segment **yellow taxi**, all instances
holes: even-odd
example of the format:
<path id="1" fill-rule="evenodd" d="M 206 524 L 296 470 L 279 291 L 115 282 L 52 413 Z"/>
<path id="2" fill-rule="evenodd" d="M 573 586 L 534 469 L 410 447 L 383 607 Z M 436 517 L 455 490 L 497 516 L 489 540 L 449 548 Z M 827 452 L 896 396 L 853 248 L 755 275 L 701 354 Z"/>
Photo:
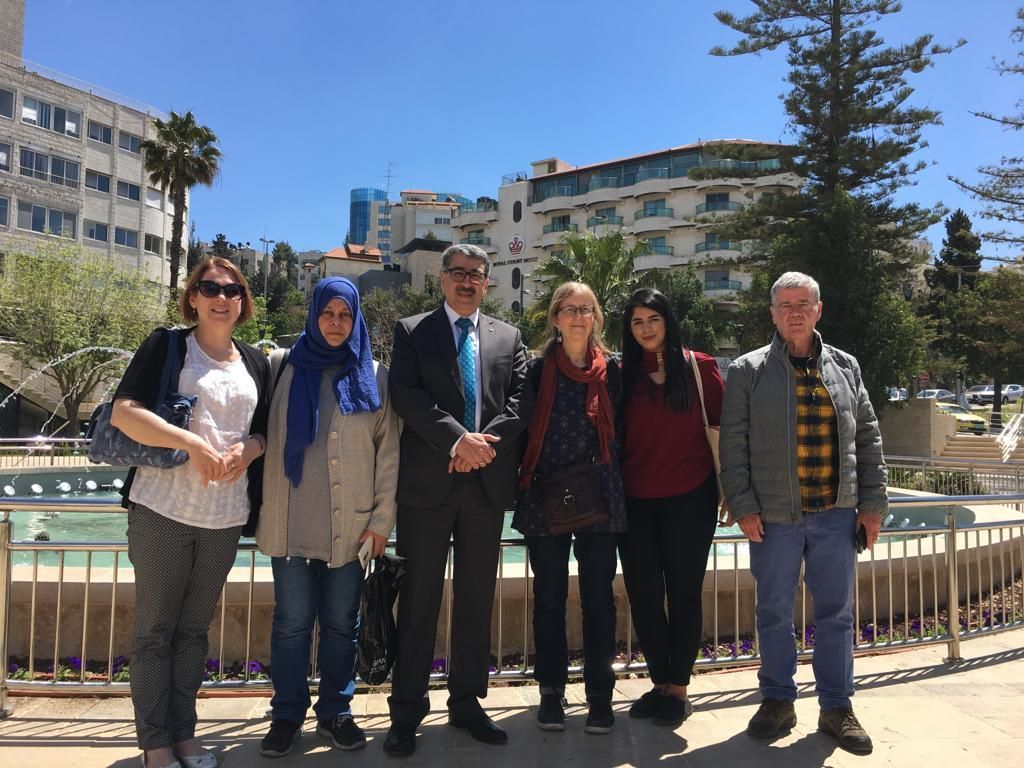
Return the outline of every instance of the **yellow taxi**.
<path id="1" fill-rule="evenodd" d="M 936 408 L 942 413 L 952 414 L 956 420 L 957 431 L 981 435 L 988 433 L 988 423 L 982 418 L 971 413 L 971 412 L 959 405 L 950 403 L 936 402 Z"/>

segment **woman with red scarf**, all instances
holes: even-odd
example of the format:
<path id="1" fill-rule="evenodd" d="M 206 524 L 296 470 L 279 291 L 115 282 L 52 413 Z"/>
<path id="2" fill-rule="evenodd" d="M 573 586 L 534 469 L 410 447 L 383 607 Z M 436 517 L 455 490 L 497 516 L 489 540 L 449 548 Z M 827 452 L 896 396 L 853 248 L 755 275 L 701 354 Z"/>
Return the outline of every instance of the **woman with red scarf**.
<path id="1" fill-rule="evenodd" d="M 525 536 L 533 572 L 535 657 L 534 674 L 542 692 L 537 724 L 543 730 L 565 730 L 563 693 L 567 679 L 566 603 L 568 594 L 570 545 L 575 555 L 583 614 L 584 680 L 589 709 L 585 732 L 599 734 L 610 733 L 614 723 L 611 701 L 614 684 L 615 610 L 612 583 L 616 573 L 616 542 L 625 527 L 626 513 L 615 433 L 614 407 L 621 386 L 618 365 L 608 359 L 601 338 L 604 316 L 592 290 L 585 284 L 570 281 L 555 289 L 546 321 L 551 335 L 541 357 L 530 362 L 529 380 L 536 393 L 536 403 L 530 427 L 527 450 L 520 467 L 521 492 L 512 526 Z M 581 466 L 600 500 L 598 513 L 604 520 L 561 533 L 545 512 L 545 496 L 552 497 L 553 476 Z M 570 495 L 559 490 L 557 498 Z"/>

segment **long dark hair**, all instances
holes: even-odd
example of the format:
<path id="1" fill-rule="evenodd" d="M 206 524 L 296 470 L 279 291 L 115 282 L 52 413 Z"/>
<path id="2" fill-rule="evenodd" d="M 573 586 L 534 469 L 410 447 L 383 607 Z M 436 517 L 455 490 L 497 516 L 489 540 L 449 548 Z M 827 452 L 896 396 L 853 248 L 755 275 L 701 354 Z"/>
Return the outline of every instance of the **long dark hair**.
<path id="1" fill-rule="evenodd" d="M 652 310 L 663 318 L 666 331 L 665 348 L 663 355 L 665 370 L 665 402 L 675 410 L 688 410 L 690 402 L 689 391 L 690 367 L 683 354 L 678 322 L 667 298 L 658 290 L 651 288 L 641 288 L 633 293 L 624 311 L 622 327 L 623 331 L 623 387 L 622 406 L 624 410 L 635 385 L 648 377 L 643 368 L 643 349 L 632 334 L 631 322 L 635 309 L 642 308 Z"/>

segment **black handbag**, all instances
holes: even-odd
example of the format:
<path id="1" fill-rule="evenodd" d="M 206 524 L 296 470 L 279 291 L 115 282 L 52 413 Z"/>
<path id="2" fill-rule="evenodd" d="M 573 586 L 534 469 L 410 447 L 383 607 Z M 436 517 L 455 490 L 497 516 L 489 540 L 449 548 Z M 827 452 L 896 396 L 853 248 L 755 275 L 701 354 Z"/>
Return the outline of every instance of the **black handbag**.
<path id="1" fill-rule="evenodd" d="M 609 518 L 605 501 L 597 476 L 595 463 L 591 461 L 574 464 L 552 473 L 535 476 L 534 483 L 541 496 L 546 526 L 549 534 L 558 535 L 576 531 L 607 522 Z"/>
<path id="2" fill-rule="evenodd" d="M 393 609 L 405 572 L 405 558 L 385 554 L 373 561 L 373 573 L 366 579 L 361 598 L 359 634 L 357 644 L 357 656 L 356 671 L 363 680 L 372 685 L 380 685 L 386 681 L 396 658 L 398 641 Z"/>
<path id="3" fill-rule="evenodd" d="M 114 466 L 170 468 L 184 464 L 189 460 L 185 450 L 144 445 L 132 439 L 110 424 L 113 402 L 109 401 L 101 404 L 94 410 L 86 437 L 90 442 L 87 455 L 90 462 L 108 464 Z M 157 406 L 152 411 L 174 426 L 187 430 L 197 397 L 182 396 L 171 390 L 172 383 L 177 388 L 181 367 L 178 355 L 178 331 L 167 330 L 167 356 L 163 368 Z"/>

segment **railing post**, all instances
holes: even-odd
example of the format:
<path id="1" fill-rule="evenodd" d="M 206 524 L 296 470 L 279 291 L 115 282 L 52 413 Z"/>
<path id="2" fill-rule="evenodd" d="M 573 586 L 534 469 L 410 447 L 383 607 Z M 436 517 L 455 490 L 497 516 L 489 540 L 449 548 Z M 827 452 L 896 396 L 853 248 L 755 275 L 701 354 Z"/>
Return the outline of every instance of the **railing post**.
<path id="1" fill-rule="evenodd" d="M 11 601 L 11 555 L 10 548 L 12 524 L 8 512 L 1 512 L 0 517 L 0 657 L 3 667 L 0 671 L 0 721 L 13 713 L 13 707 L 8 700 L 8 687 L 7 683 L 8 667 L 8 636 L 9 616 Z"/>
<path id="2" fill-rule="evenodd" d="M 950 639 L 948 645 L 948 655 L 944 662 L 951 665 L 964 661 L 960 655 L 960 617 L 958 587 L 956 536 L 956 527 L 955 518 L 953 512 L 948 512 L 946 518 L 947 529 L 945 546 L 946 550 L 947 592 L 947 611 Z"/>

